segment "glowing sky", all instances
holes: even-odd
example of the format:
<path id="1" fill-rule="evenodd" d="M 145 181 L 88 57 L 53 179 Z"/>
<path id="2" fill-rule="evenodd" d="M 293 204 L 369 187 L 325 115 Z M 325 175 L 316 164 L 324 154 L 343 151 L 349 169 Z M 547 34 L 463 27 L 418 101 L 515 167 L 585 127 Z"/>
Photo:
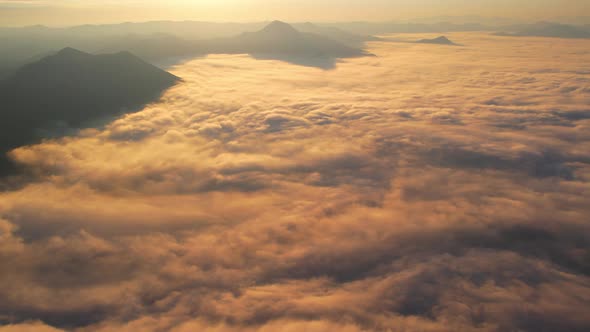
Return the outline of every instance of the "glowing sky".
<path id="1" fill-rule="evenodd" d="M 590 0 L 442 0 L 317 0 L 202 0 L 198 1 L 178 0 L 161 1 L 155 0 L 102 1 L 58 0 L 54 1 L 36 0 L 2 0 L 0 4 L 0 25 L 25 25 L 32 24 L 65 25 L 93 23 L 154 20 L 158 19 L 185 20 L 245 21 L 278 19 L 287 20 L 317 20 L 332 21 L 355 20 L 383 20 L 445 15 L 468 15 L 497 16 L 526 19 L 540 19 L 561 16 L 590 16 Z"/>

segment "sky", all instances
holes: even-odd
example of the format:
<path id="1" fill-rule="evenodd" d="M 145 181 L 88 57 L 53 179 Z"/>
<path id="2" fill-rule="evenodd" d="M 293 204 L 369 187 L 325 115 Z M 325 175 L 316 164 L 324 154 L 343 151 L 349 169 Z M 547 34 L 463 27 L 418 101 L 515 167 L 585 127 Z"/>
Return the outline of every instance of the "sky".
<path id="1" fill-rule="evenodd" d="M 18 26 L 40 24 L 59 26 L 94 23 L 114 23 L 126 21 L 166 20 L 248 21 L 269 20 L 279 19 L 290 21 L 336 21 L 359 20 L 377 21 L 406 19 L 435 16 L 462 16 L 466 15 L 495 16 L 531 20 L 537 20 L 565 16 L 590 16 L 590 0 L 442 0 L 319 0 L 315 1 L 309 0 L 171 0 L 167 1 L 153 0 L 102 1 L 58 0 L 52 1 L 42 0 L 0 0 L 0 26 Z"/>
<path id="2" fill-rule="evenodd" d="M 352 332 L 403 331 L 409 332 L 588 331 L 590 326 L 590 205 L 590 40 L 498 36 L 487 33 L 453 33 L 446 35 L 462 47 L 381 41 L 371 42 L 367 50 L 376 56 L 342 59 L 330 70 L 238 55 L 214 55 L 196 58 L 169 69 L 184 80 L 164 93 L 163 97 L 137 112 L 113 120 L 105 126 L 15 149 L 9 155 L 29 171 L 0 193 L 0 267 L 0 304 L 1 332 L 56 331 Z M 397 36 L 407 41 L 438 36 L 421 34 Z"/>

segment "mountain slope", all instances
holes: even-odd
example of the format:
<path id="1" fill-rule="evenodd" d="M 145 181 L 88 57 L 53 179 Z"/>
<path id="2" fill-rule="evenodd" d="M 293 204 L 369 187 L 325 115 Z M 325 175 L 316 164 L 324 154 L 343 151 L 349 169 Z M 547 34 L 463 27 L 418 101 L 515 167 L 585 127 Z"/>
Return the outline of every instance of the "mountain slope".
<path id="1" fill-rule="evenodd" d="M 147 36 L 143 35 L 134 35 L 134 34 L 113 38 L 100 49 L 98 53 L 113 53 L 127 51 L 145 60 L 153 63 L 169 58 L 180 57 L 198 54 L 199 50 L 195 46 L 193 42 L 182 39 L 172 35 L 159 33 Z"/>
<path id="2" fill-rule="evenodd" d="M 367 55 L 364 51 L 343 44 L 324 36 L 311 33 L 300 32 L 288 24 L 278 21 L 274 21 L 261 30 L 256 32 L 247 32 L 233 38 L 229 38 L 210 41 L 204 48 L 208 48 L 208 53 L 247 53 L 255 55 L 262 54 L 273 54 L 297 56 L 319 56 L 339 58 L 344 57 L 351 57 Z"/>
<path id="3" fill-rule="evenodd" d="M 308 22 L 294 25 L 296 29 L 302 32 L 313 33 L 319 35 L 324 36 L 351 47 L 362 47 L 366 42 L 371 41 L 377 41 L 381 39 L 373 36 L 367 35 L 360 35 L 348 32 L 344 30 L 334 27 L 325 26 L 321 26 Z"/>
<path id="4" fill-rule="evenodd" d="M 26 144 L 33 143 L 39 139 L 38 130 L 57 125 L 80 127 L 91 121 L 102 117 L 115 115 L 141 106 L 155 99 L 167 88 L 175 84 L 179 79 L 175 76 L 149 64 L 127 52 L 101 55 L 92 55 L 70 48 L 65 48 L 56 54 L 24 66 L 6 80 L 0 83 L 0 104 L 3 110 L 0 114 L 0 151 L 2 155 L 10 149 Z"/>

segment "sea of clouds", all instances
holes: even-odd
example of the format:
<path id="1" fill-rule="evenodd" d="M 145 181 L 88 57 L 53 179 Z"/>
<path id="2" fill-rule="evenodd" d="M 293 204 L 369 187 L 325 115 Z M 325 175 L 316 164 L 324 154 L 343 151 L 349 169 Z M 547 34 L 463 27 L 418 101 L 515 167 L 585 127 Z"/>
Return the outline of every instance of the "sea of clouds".
<path id="1" fill-rule="evenodd" d="M 381 42 L 370 43 L 370 51 L 377 56 L 340 61 L 333 71 L 238 55 L 217 55 L 190 61 L 171 70 L 184 81 L 166 92 L 160 101 L 98 129 L 85 129 L 77 136 L 52 140 L 14 150 L 10 155 L 28 170 L 28 177 L 15 180 L 0 195 L 0 323 L 0 331 L 290 331 L 435 331 L 590 331 L 590 41 L 502 37 L 474 33 L 449 36 L 463 47 Z"/>

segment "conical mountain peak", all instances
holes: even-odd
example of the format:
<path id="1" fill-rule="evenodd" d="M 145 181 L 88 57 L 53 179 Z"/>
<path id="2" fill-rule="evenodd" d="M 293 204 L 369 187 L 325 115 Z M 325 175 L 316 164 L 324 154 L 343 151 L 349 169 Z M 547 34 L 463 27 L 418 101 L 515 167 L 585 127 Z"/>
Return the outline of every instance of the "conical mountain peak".
<path id="1" fill-rule="evenodd" d="M 89 56 L 89 54 L 78 50 L 71 47 L 66 47 L 64 48 L 55 54 L 56 56 L 61 57 L 74 57 L 85 56 Z"/>
<path id="2" fill-rule="evenodd" d="M 268 33 L 285 35 L 296 34 L 298 33 L 298 31 L 290 25 L 281 21 L 273 21 L 264 28 L 261 32 Z"/>

